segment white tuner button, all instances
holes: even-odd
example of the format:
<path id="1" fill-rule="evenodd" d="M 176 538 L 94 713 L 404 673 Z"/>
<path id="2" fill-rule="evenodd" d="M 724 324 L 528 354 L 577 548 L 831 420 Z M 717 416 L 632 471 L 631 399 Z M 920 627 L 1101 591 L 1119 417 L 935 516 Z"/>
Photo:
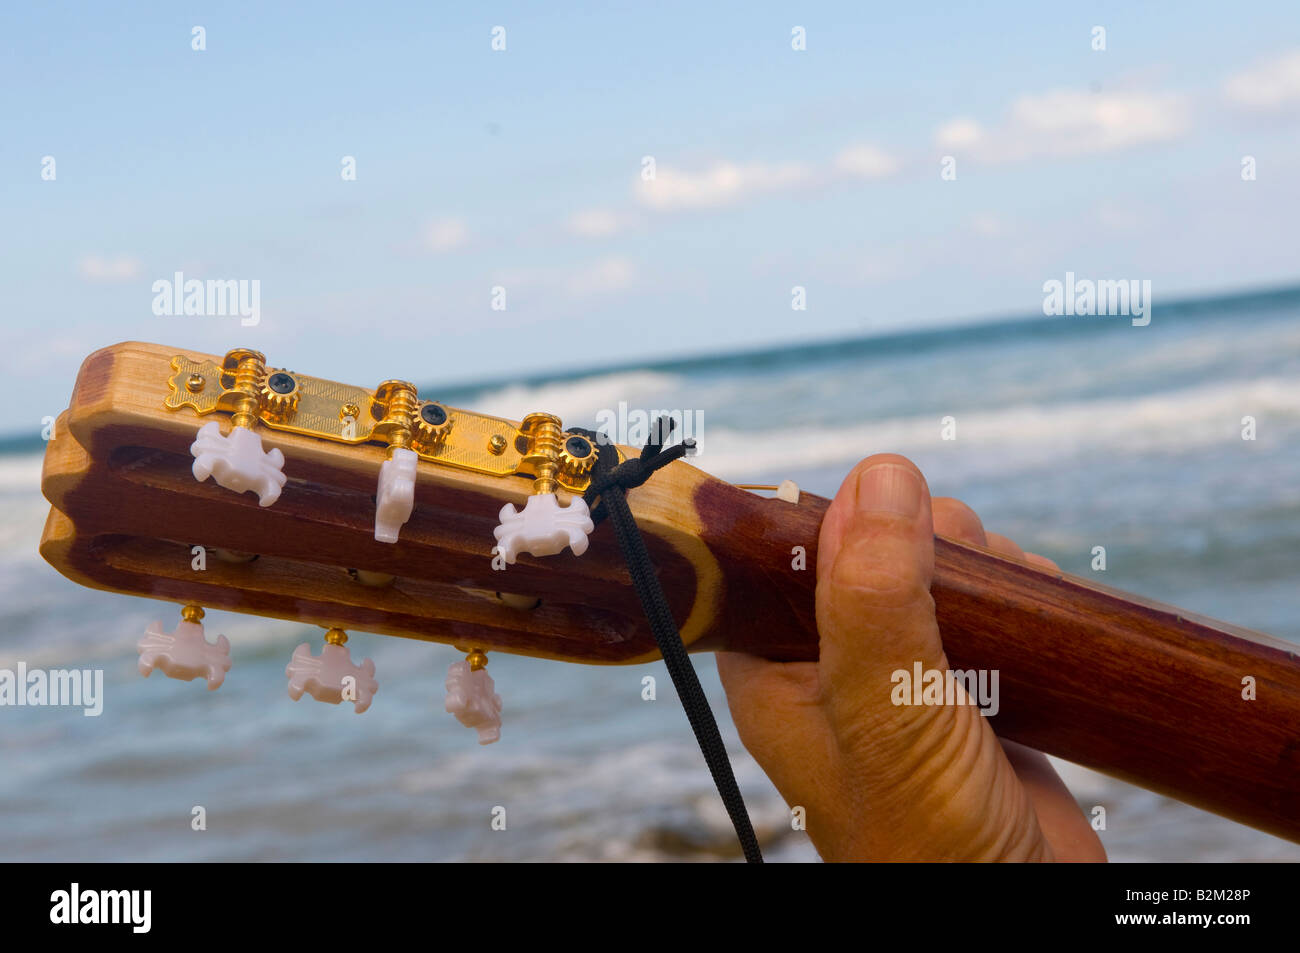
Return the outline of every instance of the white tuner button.
<path id="1" fill-rule="evenodd" d="M 269 506 L 277 500 L 287 479 L 282 472 L 284 457 L 278 448 L 264 453 L 260 434 L 244 427 L 232 427 L 229 435 L 222 435 L 219 422 L 211 421 L 200 428 L 197 438 L 190 448 L 195 460 L 191 470 L 198 481 L 203 482 L 210 476 L 221 486 L 239 493 L 253 490 L 258 496 L 261 507 Z"/>
<path id="2" fill-rule="evenodd" d="M 522 511 L 518 511 L 513 504 L 506 503 L 499 512 L 500 522 L 494 533 L 498 543 L 498 550 L 508 564 L 513 564 L 520 553 L 528 553 L 534 556 L 545 556 L 559 554 L 567 545 L 575 555 L 581 555 L 588 549 L 588 536 L 594 529 L 587 503 L 579 496 L 574 496 L 567 507 L 561 507 L 554 493 L 530 495 Z"/>
<path id="3" fill-rule="evenodd" d="M 139 653 L 138 670 L 146 678 L 157 668 L 170 678 L 187 681 L 202 677 L 206 679 L 210 691 L 220 687 L 232 665 L 229 642 L 224 635 L 218 635 L 215 645 L 207 641 L 201 620 L 204 614 L 202 609 L 196 606 L 185 606 L 182 611 L 182 619 L 172 633 L 163 632 L 161 622 L 151 622 L 137 646 Z"/>
<path id="4" fill-rule="evenodd" d="M 381 465 L 376 496 L 375 529 L 375 539 L 380 542 L 393 543 L 397 542 L 401 528 L 410 518 L 414 504 L 414 493 L 418 456 L 417 452 L 404 448 L 396 448 L 391 451 L 392 456 Z"/>
<path id="5" fill-rule="evenodd" d="M 494 682 L 484 667 L 474 668 L 472 655 L 470 659 L 458 661 L 450 666 L 445 684 L 447 691 L 445 710 L 453 714 L 464 726 L 477 730 L 479 744 L 484 745 L 495 742 L 500 739 L 501 717 L 503 707 L 501 697 L 494 691 Z"/>
<path id="6" fill-rule="evenodd" d="M 319 657 L 312 655 L 310 643 L 302 643 L 296 648 L 286 669 L 289 696 L 295 701 L 300 699 L 305 691 L 318 701 L 335 704 L 345 701 L 353 701 L 356 714 L 367 710 L 378 688 L 373 660 L 366 658 L 360 666 L 352 664 L 350 652 L 345 645 L 347 635 L 338 629 L 330 629 L 325 636 L 326 642 Z"/>

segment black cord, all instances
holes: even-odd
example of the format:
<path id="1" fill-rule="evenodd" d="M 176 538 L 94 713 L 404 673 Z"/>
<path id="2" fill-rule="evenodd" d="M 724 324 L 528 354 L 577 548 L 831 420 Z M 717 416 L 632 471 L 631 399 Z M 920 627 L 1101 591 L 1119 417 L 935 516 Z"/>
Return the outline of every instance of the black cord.
<path id="1" fill-rule="evenodd" d="M 635 589 L 707 765 L 736 832 L 747 862 L 762 863 L 761 851 L 712 712 L 681 638 L 642 536 L 626 500 L 626 490 L 642 485 L 656 470 L 685 455 L 695 442 L 691 440 L 664 449 L 663 442 L 675 424 L 667 416 L 651 424 L 651 435 L 639 458 L 632 458 L 618 465 L 616 449 L 591 431 L 571 430 L 590 439 L 598 454 L 591 485 L 583 497 L 589 505 L 599 497 L 599 502 L 592 510 L 593 524 L 608 517 L 614 528 Z"/>

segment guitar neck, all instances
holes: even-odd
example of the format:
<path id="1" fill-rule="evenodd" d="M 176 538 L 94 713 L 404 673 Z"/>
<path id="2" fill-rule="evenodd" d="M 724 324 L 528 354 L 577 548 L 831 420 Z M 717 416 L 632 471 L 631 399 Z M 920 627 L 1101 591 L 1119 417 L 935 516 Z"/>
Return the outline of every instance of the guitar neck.
<path id="1" fill-rule="evenodd" d="M 948 661 L 952 670 L 998 670 L 998 713 L 990 719 L 999 735 L 1293 840 L 1300 840 L 1300 661 L 1295 647 L 1061 573 L 1048 571 L 938 536 L 932 592 Z M 726 590 L 745 594 L 724 600 L 723 620 L 705 645 L 791 661 L 817 658 L 814 605 L 817 532 L 829 501 L 805 494 L 796 506 L 726 491 L 731 489 L 707 484 L 697 491 L 697 510 L 704 514 L 704 536 L 719 561 Z M 807 569 L 797 569 L 798 547 L 804 547 Z M 899 668 L 911 671 L 911 659 L 899 659 Z"/>

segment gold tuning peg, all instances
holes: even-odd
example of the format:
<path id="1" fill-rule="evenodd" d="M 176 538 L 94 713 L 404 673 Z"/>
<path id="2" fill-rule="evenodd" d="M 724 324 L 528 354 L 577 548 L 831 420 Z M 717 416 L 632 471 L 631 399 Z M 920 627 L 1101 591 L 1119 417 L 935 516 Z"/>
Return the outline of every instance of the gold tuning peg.
<path id="1" fill-rule="evenodd" d="M 499 524 L 494 531 L 497 542 L 496 551 L 509 564 L 513 564 L 521 553 L 542 556 L 559 554 L 567 546 L 576 556 L 584 553 L 588 546 L 588 537 L 595 527 L 587 504 L 581 496 L 573 496 L 567 506 L 560 506 L 556 493 L 557 475 L 568 460 L 577 461 L 595 457 L 595 450 L 586 439 L 575 435 L 565 442 L 559 418 L 549 414 L 536 413 L 525 416 L 520 429 L 528 445 L 521 462 L 534 474 L 533 492 L 522 511 L 507 502 L 499 512 Z"/>
<path id="2" fill-rule="evenodd" d="M 267 385 L 265 359 L 261 353 L 250 349 L 234 349 L 225 356 L 221 374 L 222 386 L 228 388 L 219 401 L 234 411 L 229 434 L 223 435 L 218 421 L 211 421 L 201 427 L 191 449 L 195 461 L 192 467 L 193 476 L 201 483 L 211 476 L 217 484 L 239 493 L 250 491 L 257 493 L 261 507 L 272 505 L 278 498 L 287 479 L 283 472 L 284 458 L 279 448 L 264 452 L 261 436 L 254 431 L 262 406 L 262 390 Z M 288 398 L 296 391 L 296 383 L 290 374 L 276 374 L 276 387 L 288 388 L 280 396 Z"/>

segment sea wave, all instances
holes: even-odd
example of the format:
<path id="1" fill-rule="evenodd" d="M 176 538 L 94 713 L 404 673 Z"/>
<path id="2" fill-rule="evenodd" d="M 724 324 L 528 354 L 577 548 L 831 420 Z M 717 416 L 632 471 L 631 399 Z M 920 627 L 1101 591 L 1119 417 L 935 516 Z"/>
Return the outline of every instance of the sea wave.
<path id="1" fill-rule="evenodd" d="M 598 409 L 616 406 L 619 400 L 632 402 L 670 391 L 680 385 L 682 378 L 677 375 L 649 370 L 630 370 L 535 384 L 513 384 L 494 389 L 485 390 L 474 396 L 470 408 L 476 412 L 519 420 L 531 412 L 543 411 L 558 416 L 567 423 L 593 420 Z"/>
<path id="2" fill-rule="evenodd" d="M 912 415 L 837 427 L 791 427 L 765 431 L 760 441 L 752 431 L 705 427 L 695 464 L 717 475 L 733 479 L 797 468 L 849 465 L 867 454 L 886 451 L 928 458 L 939 452 L 957 462 L 983 470 L 1014 472 L 1029 467 L 1054 464 L 1090 452 L 1145 454 L 1166 451 L 1180 452 L 1217 443 L 1241 443 L 1242 417 L 1256 418 L 1258 446 L 1273 446 L 1300 427 L 1300 378 L 1275 378 L 1176 389 L 1139 397 L 1089 400 L 1043 406 L 1028 403 L 992 410 L 952 408 L 956 439 L 943 441 L 941 415 Z"/>
<path id="3" fill-rule="evenodd" d="M 28 453 L 0 456 L 0 495 L 21 494 L 35 489 L 38 493 L 44 453 Z"/>

